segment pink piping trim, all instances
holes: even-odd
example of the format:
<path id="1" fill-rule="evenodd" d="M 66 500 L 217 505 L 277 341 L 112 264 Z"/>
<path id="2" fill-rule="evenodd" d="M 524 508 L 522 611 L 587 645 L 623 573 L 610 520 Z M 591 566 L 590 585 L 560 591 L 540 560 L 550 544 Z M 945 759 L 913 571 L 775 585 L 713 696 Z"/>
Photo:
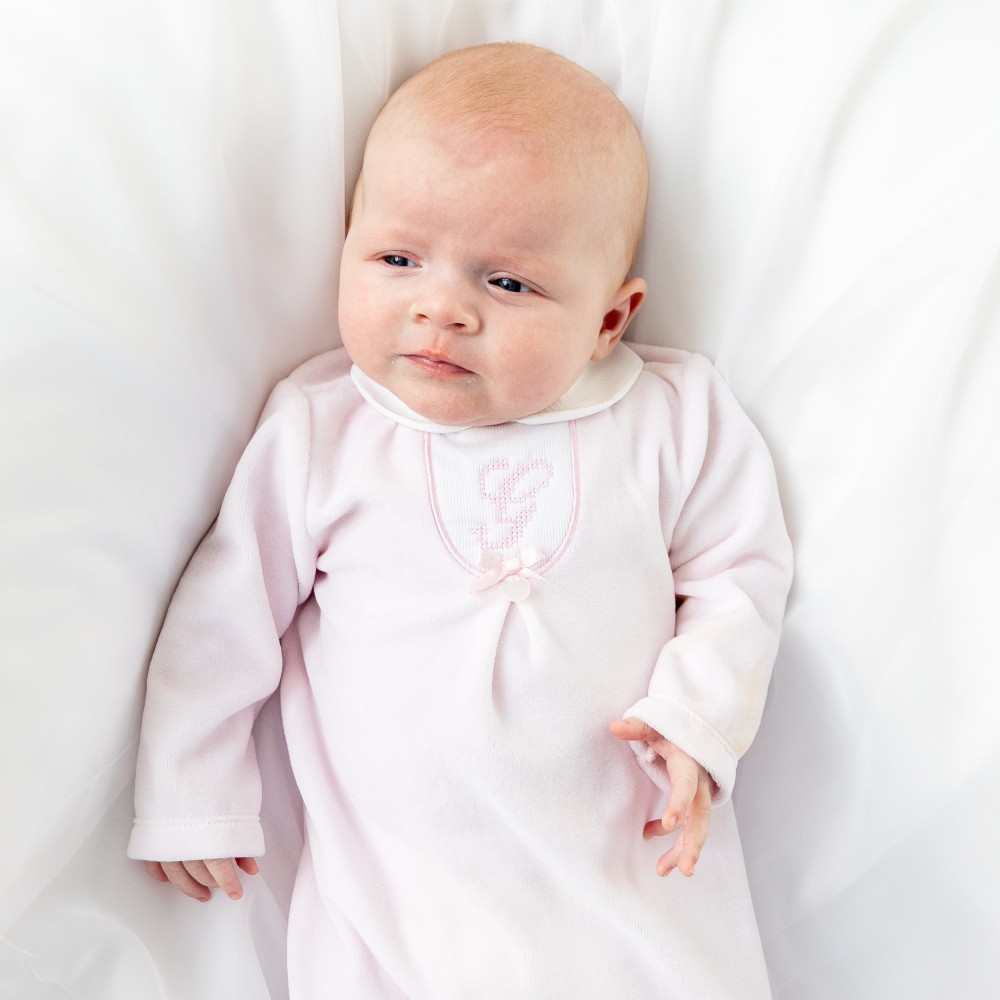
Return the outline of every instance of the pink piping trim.
<path id="1" fill-rule="evenodd" d="M 568 421 L 571 447 L 571 463 L 573 475 L 573 488 L 572 507 L 570 523 L 563 541 L 549 561 L 537 568 L 536 572 L 542 576 L 559 561 L 574 539 L 579 521 L 579 514 L 581 486 L 579 459 L 579 444 L 576 420 Z"/>
<path id="2" fill-rule="evenodd" d="M 440 511 L 431 455 L 431 446 L 432 436 L 431 432 L 424 432 L 424 453 L 430 505 L 434 519 L 439 535 L 447 550 L 457 563 L 473 575 L 477 575 L 477 569 L 463 557 L 455 547 L 446 531 Z"/>

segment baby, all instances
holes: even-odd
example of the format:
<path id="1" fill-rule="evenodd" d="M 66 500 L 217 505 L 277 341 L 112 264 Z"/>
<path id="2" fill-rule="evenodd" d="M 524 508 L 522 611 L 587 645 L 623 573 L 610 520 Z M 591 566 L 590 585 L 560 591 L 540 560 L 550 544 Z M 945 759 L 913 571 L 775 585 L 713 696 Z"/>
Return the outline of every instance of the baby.
<path id="1" fill-rule="evenodd" d="M 289 977 L 293 999 L 422 1000 L 711 997 L 753 1000 L 770 995 L 730 802 L 736 766 L 759 724 L 790 577 L 790 553 L 770 460 L 760 438 L 709 362 L 678 350 L 627 347 L 621 340 L 647 289 L 630 271 L 642 228 L 648 174 L 640 137 L 625 108 L 601 81 L 573 63 L 535 46 L 508 44 L 455 51 L 427 66 L 392 95 L 372 128 L 353 201 L 339 284 L 342 349 L 314 358 L 276 388 L 214 524 L 180 582 L 150 665 L 130 854 L 185 894 L 204 901 L 217 886 L 235 899 L 264 849 L 251 730 L 257 709 L 280 686 L 286 742 L 305 809 L 305 841 L 289 918 Z M 693 881 L 656 879 L 676 869 L 691 876 L 707 841 L 710 816 L 713 833 Z"/>

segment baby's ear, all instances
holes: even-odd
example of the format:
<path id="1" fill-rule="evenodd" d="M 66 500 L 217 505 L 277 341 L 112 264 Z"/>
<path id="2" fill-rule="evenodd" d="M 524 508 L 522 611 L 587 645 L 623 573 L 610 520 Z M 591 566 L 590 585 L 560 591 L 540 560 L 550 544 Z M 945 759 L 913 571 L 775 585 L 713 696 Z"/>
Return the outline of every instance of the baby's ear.
<path id="1" fill-rule="evenodd" d="M 613 296 L 610 307 L 604 315 L 596 349 L 591 360 L 600 361 L 608 355 L 620 339 L 646 296 L 647 288 L 646 282 L 640 278 L 633 278 L 626 281 Z"/>

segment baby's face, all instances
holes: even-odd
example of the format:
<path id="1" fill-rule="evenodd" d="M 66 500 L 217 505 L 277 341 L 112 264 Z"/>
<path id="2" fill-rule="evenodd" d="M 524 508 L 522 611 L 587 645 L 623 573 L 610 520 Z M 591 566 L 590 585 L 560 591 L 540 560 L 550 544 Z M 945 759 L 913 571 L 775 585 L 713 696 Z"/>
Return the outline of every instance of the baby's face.
<path id="1" fill-rule="evenodd" d="M 508 136 L 472 134 L 442 127 L 403 128 L 389 124 L 370 141 L 344 250 L 340 287 L 340 333 L 354 363 L 423 417 L 451 425 L 490 425 L 520 418 L 544 409 L 565 393 L 589 361 L 608 354 L 645 289 L 640 280 L 621 285 L 620 254 L 613 251 L 617 222 L 579 171 L 550 157 L 528 153 Z M 615 308 L 623 288 L 631 289 L 624 317 Z"/>

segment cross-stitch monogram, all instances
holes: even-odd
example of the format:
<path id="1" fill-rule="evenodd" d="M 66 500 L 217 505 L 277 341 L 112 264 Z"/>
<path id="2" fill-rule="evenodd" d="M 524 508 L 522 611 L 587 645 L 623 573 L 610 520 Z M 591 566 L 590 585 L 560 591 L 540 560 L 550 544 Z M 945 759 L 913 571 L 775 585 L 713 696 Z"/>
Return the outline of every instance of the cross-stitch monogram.
<path id="1" fill-rule="evenodd" d="M 536 496 L 552 482 L 554 471 L 552 465 L 543 458 L 519 465 L 512 469 L 507 459 L 498 459 L 481 467 L 479 474 L 480 496 L 492 504 L 495 517 L 493 525 L 481 524 L 476 527 L 476 534 L 482 549 L 501 551 L 517 546 L 523 538 L 526 529 L 537 512 Z"/>

